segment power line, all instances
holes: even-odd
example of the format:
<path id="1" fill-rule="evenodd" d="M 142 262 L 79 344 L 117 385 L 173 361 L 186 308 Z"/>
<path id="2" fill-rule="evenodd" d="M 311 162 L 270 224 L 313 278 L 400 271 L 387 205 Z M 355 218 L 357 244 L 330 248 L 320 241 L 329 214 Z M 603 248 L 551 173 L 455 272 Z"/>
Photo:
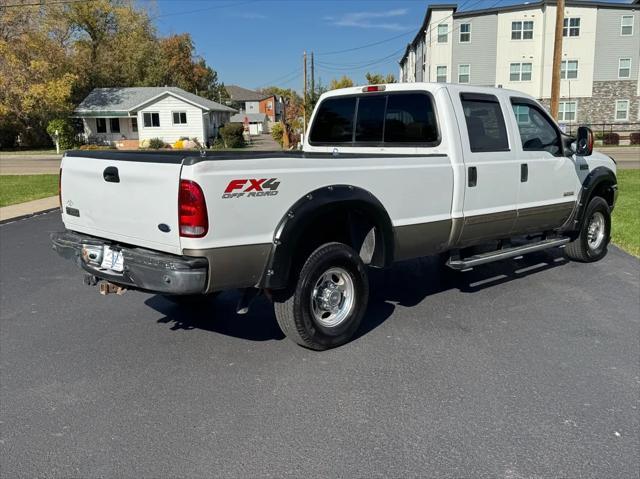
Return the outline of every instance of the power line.
<path id="1" fill-rule="evenodd" d="M 196 9 L 188 11 L 182 11 L 170 13 L 161 14 L 151 18 L 153 20 L 160 18 L 171 16 L 172 17 L 181 15 L 185 15 L 195 13 L 220 9 L 231 7 L 236 7 L 248 4 L 257 2 L 259 0 L 246 0 L 246 1 L 230 3 L 221 5 L 217 5 Z"/>

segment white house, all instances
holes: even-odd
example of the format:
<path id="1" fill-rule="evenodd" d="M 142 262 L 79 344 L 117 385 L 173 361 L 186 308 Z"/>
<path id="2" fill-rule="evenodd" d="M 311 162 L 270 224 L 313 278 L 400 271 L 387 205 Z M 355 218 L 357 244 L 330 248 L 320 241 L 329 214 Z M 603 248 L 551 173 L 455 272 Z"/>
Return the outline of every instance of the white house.
<path id="1" fill-rule="evenodd" d="M 108 144 L 123 148 L 136 148 L 145 140 L 158 138 L 168 143 L 173 143 L 181 138 L 195 138 L 203 144 L 216 136 L 220 127 L 229 122 L 231 115 L 237 111 L 229 107 L 191 93 L 176 87 L 130 87 L 126 88 L 98 88 L 93 90 L 75 110 L 74 116 L 82 119 L 85 137 L 89 143 Z"/>

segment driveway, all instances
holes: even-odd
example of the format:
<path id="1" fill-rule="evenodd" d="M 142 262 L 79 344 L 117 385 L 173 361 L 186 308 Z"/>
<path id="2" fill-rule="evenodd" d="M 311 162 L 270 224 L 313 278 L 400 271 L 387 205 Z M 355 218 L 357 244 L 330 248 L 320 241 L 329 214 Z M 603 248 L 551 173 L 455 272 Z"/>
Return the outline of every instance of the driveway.
<path id="1" fill-rule="evenodd" d="M 542 477 L 636 478 L 640 467 L 639 414 L 640 263 L 614 247 L 600 263 L 586 265 L 565 261 L 558 251 L 531 255 L 522 260 L 485 266 L 467 273 L 443 273 L 431 259 L 405 262 L 372 278 L 372 302 L 358 338 L 344 347 L 321 353 L 305 350 L 282 338 L 268 303 L 260 299 L 247 316 L 235 316 L 236 293 L 224 293 L 207 307 L 180 309 L 162 297 L 135 292 L 104 297 L 82 283 L 82 272 L 49 249 L 48 234 L 62 228 L 58 212 L 0 226 L 0 408 L 1 420 L 0 457 L 3 477 L 306 477 L 384 477 L 519 478 Z"/>
<path id="2" fill-rule="evenodd" d="M 43 174 L 58 174 L 62 155 L 50 154 L 13 154 L 0 152 L 0 175 L 20 175 Z"/>

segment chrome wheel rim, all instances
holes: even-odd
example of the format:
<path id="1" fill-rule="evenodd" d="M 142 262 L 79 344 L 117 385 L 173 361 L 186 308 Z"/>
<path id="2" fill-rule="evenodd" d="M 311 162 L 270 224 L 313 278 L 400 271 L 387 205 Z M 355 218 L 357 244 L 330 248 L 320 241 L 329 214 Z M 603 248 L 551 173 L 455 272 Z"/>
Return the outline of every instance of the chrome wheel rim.
<path id="1" fill-rule="evenodd" d="M 342 323 L 349 315 L 352 310 L 355 303 L 355 289 L 354 282 L 351 276 L 345 269 L 338 267 L 332 267 L 323 273 L 316 282 L 311 294 L 311 310 L 314 318 L 317 323 L 325 327 L 335 327 Z"/>
<path id="2" fill-rule="evenodd" d="M 600 212 L 595 212 L 591 217 L 589 221 L 587 232 L 587 239 L 588 245 L 591 250 L 597 250 L 602 244 L 605 238 L 605 234 L 606 224 L 604 215 Z"/>

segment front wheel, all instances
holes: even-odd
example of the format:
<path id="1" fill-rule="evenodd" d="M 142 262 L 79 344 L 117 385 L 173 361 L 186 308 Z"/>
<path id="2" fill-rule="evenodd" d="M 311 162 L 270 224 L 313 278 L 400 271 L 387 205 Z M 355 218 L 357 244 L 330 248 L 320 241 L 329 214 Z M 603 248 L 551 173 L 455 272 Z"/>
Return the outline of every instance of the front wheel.
<path id="1" fill-rule="evenodd" d="M 339 346 L 349 341 L 358 329 L 367 307 L 369 288 L 366 267 L 357 252 L 347 245 L 340 243 L 328 243 L 321 246 L 312 253 L 305 262 L 292 291 L 274 296 L 274 305 L 277 322 L 285 335 L 298 344 L 316 350 L 323 350 Z"/>
<path id="2" fill-rule="evenodd" d="M 600 197 L 593 197 L 587 206 L 582 224 L 577 237 L 574 241 L 568 244 L 565 249 L 567 255 L 570 259 L 582 262 L 594 262 L 600 260 L 606 255 L 611 233 L 611 219 L 610 208 L 606 200 Z"/>

